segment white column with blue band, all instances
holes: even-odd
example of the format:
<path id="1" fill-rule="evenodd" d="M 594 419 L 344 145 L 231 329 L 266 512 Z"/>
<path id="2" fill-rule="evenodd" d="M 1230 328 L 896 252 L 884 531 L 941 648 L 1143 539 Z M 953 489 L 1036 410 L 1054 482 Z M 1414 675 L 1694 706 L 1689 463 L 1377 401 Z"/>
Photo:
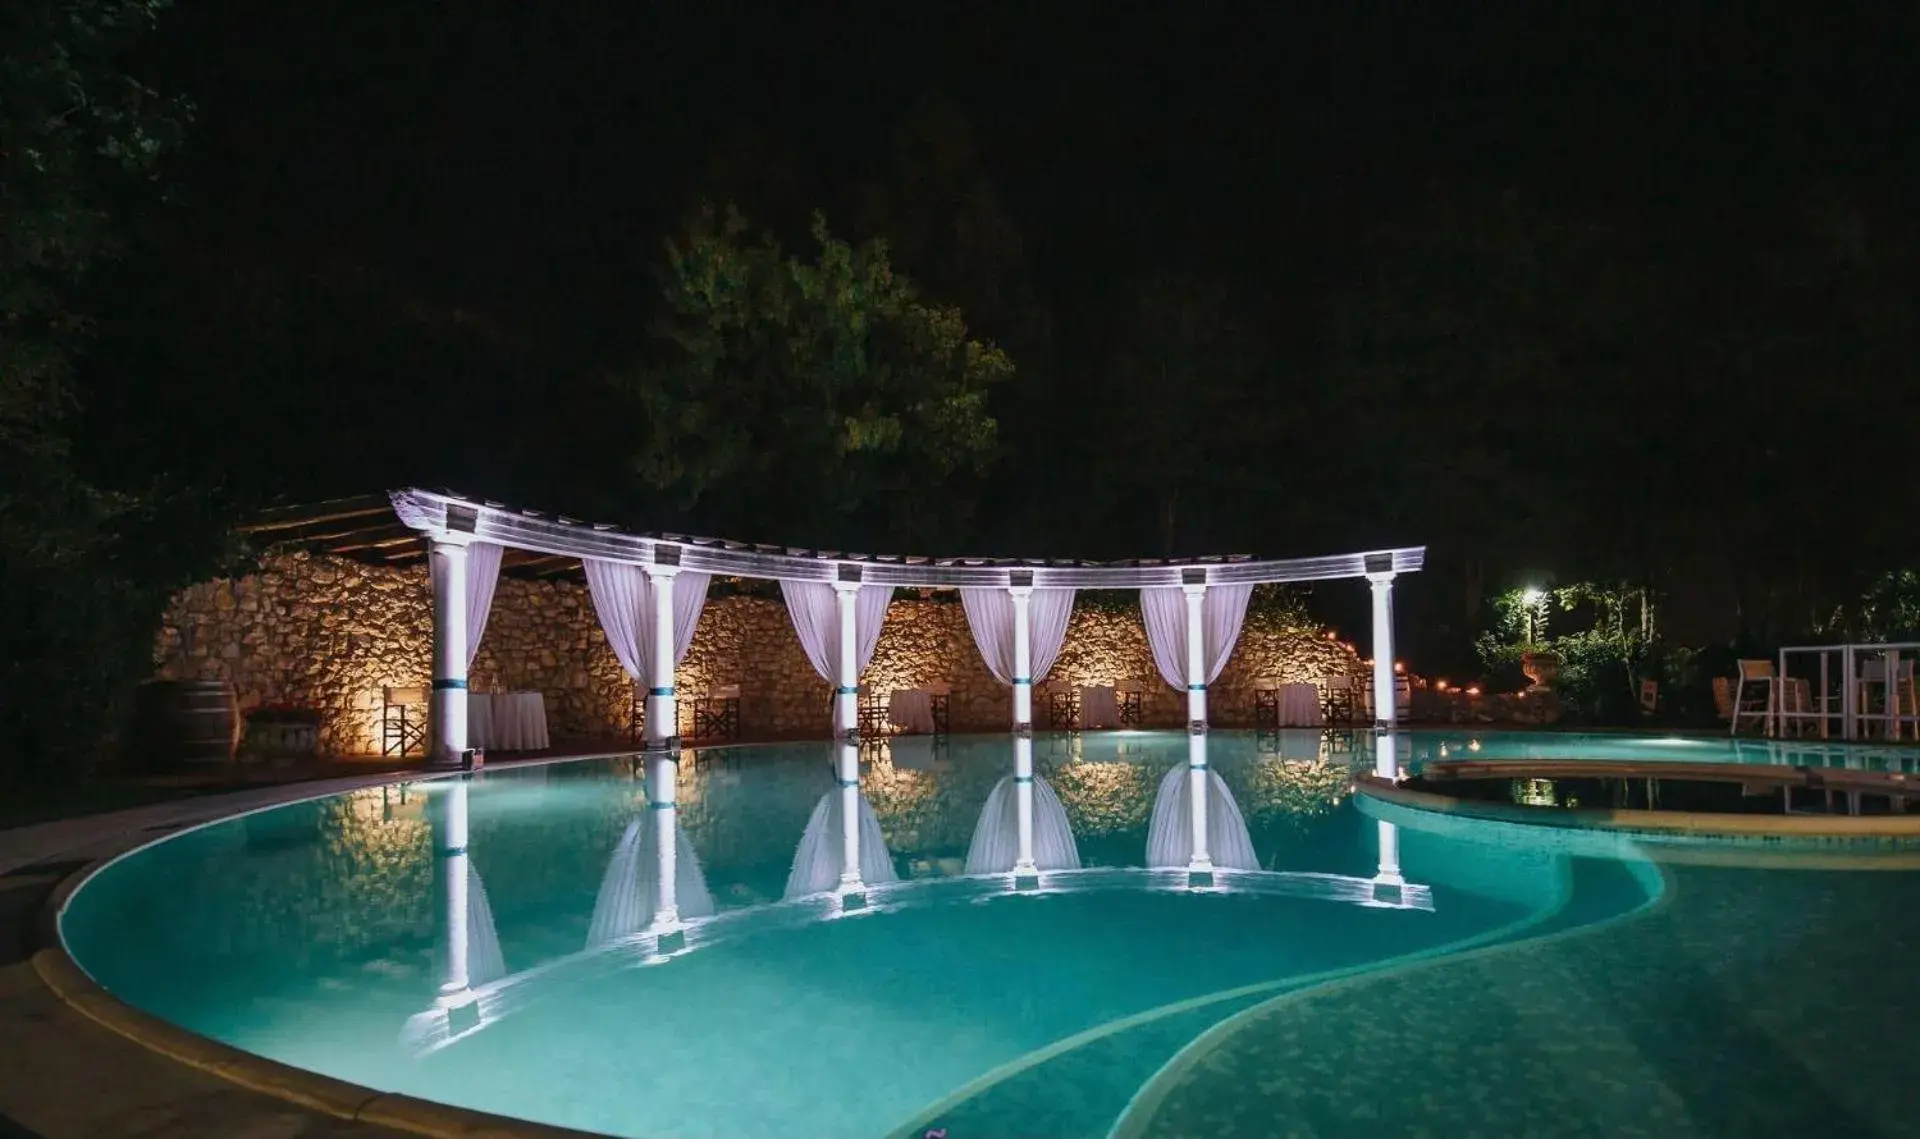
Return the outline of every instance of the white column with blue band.
<path id="1" fill-rule="evenodd" d="M 1016 877 L 1038 875 L 1033 854 L 1033 776 L 1031 731 L 1032 715 L 1032 681 L 1030 605 L 1032 590 L 1030 586 L 1014 586 L 1010 588 L 1013 613 L 1013 712 L 1015 735 L 1015 791 L 1017 815 L 1017 854 L 1014 870 Z"/>
<path id="2" fill-rule="evenodd" d="M 644 647 L 650 654 L 650 684 L 645 728 L 646 764 L 646 792 L 654 826 L 657 894 L 652 926 L 655 932 L 671 931 L 680 925 L 677 903 L 677 713 L 674 603 L 673 592 L 675 567 L 655 566 L 646 567 L 652 605 L 652 644 Z"/>
<path id="3" fill-rule="evenodd" d="M 433 669 L 430 700 L 431 763 L 441 767 L 459 767 L 468 744 L 467 609 L 467 535 L 440 534 L 429 541 L 430 575 L 433 598 Z"/>
<path id="4" fill-rule="evenodd" d="M 1204 584 L 1187 584 L 1182 587 L 1185 594 L 1189 723 L 1189 766 L 1192 848 L 1189 871 L 1206 873 L 1213 869 L 1208 847 L 1209 776 L 1207 758 L 1207 671 L 1204 606 L 1206 588 Z"/>

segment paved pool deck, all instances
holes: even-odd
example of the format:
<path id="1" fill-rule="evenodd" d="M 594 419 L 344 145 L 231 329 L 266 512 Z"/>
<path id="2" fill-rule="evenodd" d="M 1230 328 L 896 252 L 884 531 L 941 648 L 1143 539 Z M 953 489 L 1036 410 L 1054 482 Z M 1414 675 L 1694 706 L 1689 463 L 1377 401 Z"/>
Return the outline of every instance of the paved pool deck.
<path id="1" fill-rule="evenodd" d="M 486 1119 L 446 1117 L 411 1120 L 412 1126 L 392 1127 L 290 1102 L 158 1051 L 82 1012 L 46 981 L 47 958 L 33 960 L 48 942 L 46 912 L 64 886 L 93 864 L 172 832 L 223 817 L 276 804 L 442 773 L 386 768 L 344 776 L 283 782 L 0 830 L 0 1139 L 318 1139 L 429 1134 L 508 1137 L 537 1133 L 537 1129 L 491 1126 Z M 495 769 L 620 752 L 618 747 L 589 747 L 488 765 Z"/>

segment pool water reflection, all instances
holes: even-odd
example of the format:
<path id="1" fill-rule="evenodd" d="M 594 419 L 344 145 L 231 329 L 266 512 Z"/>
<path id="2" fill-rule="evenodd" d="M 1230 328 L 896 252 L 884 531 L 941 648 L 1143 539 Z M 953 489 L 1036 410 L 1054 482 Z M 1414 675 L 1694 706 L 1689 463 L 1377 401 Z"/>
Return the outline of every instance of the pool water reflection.
<path id="1" fill-rule="evenodd" d="M 184 833 L 112 864 L 74 895 L 61 928 L 75 959 L 118 997 L 190 1029 L 301 1067 L 381 1089 L 615 1135 L 886 1136 L 965 1121 L 964 1134 L 1100 1135 L 1149 1124 L 1142 1089 L 1165 1083 L 1190 1051 L 1314 982 L 1637 913 L 1661 895 L 1663 875 L 1627 844 L 1582 848 L 1564 835 L 1529 836 L 1520 829 L 1427 828 L 1409 816 L 1358 809 L 1349 796 L 1350 765 L 1372 768 L 1371 739 L 1219 732 L 1207 754 L 1241 814 L 1257 870 L 1219 870 L 1208 879 L 1146 865 L 1157 785 L 1189 760 L 1185 734 L 1115 733 L 1034 740 L 1033 775 L 1059 798 L 1082 870 L 1043 870 L 1037 881 L 963 873 L 990 796 L 1013 768 L 1007 737 L 901 741 L 862 754 L 856 795 L 875 821 L 888 881 L 870 871 L 858 890 L 788 896 L 797 853 L 817 811 L 840 795 L 832 744 L 687 752 L 674 777 L 673 842 L 661 843 L 642 764 L 630 759 L 550 764 L 364 791 L 271 810 Z M 1469 736 L 1401 737 L 1402 761 L 1417 764 Z M 663 873 L 674 885 L 684 927 L 654 928 Z M 1527 744 L 1488 735 L 1484 748 Z"/>

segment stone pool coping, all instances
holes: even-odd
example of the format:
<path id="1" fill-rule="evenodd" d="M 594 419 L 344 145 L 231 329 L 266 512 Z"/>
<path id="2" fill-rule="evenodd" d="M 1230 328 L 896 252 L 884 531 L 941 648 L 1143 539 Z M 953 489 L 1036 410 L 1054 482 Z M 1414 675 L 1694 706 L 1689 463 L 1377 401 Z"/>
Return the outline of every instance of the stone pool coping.
<path id="1" fill-rule="evenodd" d="M 328 797 L 350 790 L 458 776 L 458 771 L 402 771 L 250 790 L 116 812 L 112 816 L 70 822 L 92 824 L 81 829 L 49 827 L 43 849 L 27 857 L 14 850 L 0 873 L 85 851 L 86 863 L 64 876 L 32 915 L 28 932 L 30 974 L 68 1010 L 160 1057 L 316 1115 L 345 1122 L 357 1135 L 410 1134 L 446 1139 L 595 1139 L 591 1133 L 484 1113 L 349 1083 L 253 1054 L 188 1031 L 123 1002 L 93 980 L 66 950 L 58 931 L 59 916 L 70 898 L 91 876 L 116 859 L 196 827 L 287 804 Z M 631 751 L 612 751 L 602 754 L 547 757 L 490 764 L 489 769 L 504 770 L 560 762 L 621 757 Z M 21 1035 L 60 1030 L 23 1014 L 18 1024 L 0 1016 L 0 1027 Z M 75 1074 L 74 1089 L 101 1073 L 96 1070 Z M 53 1095 L 71 1094 L 68 1089 L 46 1089 Z"/>

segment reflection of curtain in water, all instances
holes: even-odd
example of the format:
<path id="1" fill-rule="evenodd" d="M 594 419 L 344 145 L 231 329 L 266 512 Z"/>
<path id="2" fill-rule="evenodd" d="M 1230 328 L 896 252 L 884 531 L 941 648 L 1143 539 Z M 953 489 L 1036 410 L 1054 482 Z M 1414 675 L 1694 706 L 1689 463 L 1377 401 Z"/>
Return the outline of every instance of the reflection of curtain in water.
<path id="1" fill-rule="evenodd" d="M 466 863 L 466 910 L 467 986 L 478 987 L 506 976 L 504 959 L 487 895 L 480 875 L 468 856 L 452 860 Z M 437 947 L 436 975 L 445 978 L 449 971 L 448 955 L 453 931 L 443 929 Z"/>
<path id="2" fill-rule="evenodd" d="M 824 794 L 813 811 L 799 845 L 783 896 L 790 899 L 838 888 L 840 880 L 844 850 L 842 792 L 837 789 Z M 858 797 L 860 866 L 861 880 L 868 886 L 894 882 L 897 877 L 878 818 L 863 794 Z"/>
<path id="3" fill-rule="evenodd" d="M 1013 776 L 1003 777 L 991 791 L 981 814 L 970 845 L 965 868 L 968 875 L 1012 872 L 1018 857 L 1018 785 Z M 1036 867 L 1041 870 L 1079 869 L 1081 864 L 1070 824 L 1061 801 L 1047 780 L 1036 775 L 1033 782 L 1033 854 Z"/>
<path id="4" fill-rule="evenodd" d="M 658 812 L 648 810 L 629 823 L 606 869 L 593 911 L 588 938 L 589 947 L 603 945 L 648 928 L 659 905 L 657 840 Z M 686 829 L 675 827 L 675 902 L 681 918 L 703 918 L 714 913 L 714 904 Z"/>
<path id="5" fill-rule="evenodd" d="M 1150 867 L 1187 867 L 1191 859 L 1193 842 L 1190 815 L 1191 783 L 1186 765 L 1169 770 L 1160 783 L 1151 818 L 1146 858 Z M 1248 828 L 1230 789 L 1216 771 L 1207 771 L 1209 788 L 1207 822 L 1209 855 L 1214 866 L 1229 869 L 1259 869 Z"/>

